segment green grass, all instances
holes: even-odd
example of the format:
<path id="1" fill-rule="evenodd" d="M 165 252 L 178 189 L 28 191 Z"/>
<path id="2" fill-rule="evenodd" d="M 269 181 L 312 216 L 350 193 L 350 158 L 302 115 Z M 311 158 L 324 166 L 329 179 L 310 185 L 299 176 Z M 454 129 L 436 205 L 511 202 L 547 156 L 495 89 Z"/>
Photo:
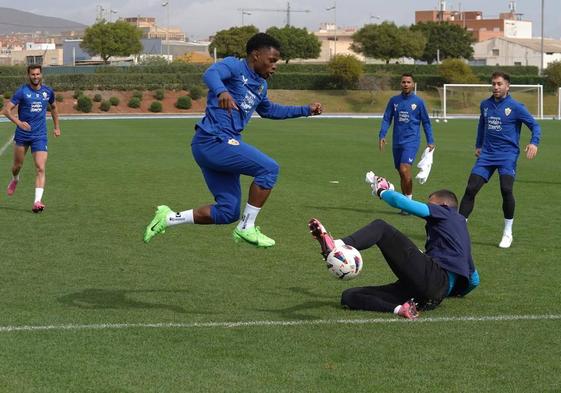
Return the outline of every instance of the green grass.
<path id="1" fill-rule="evenodd" d="M 141 237 L 156 205 L 164 203 L 180 211 L 212 201 L 188 147 L 195 120 L 159 120 L 63 121 L 61 138 L 50 138 L 44 214 L 31 214 L 34 174 L 29 155 L 15 196 L 0 195 L 2 304 L 0 319 L 0 392 L 8 392 L 486 392 L 560 392 L 561 320 L 499 321 L 432 321 L 428 318 L 559 314 L 561 195 L 561 136 L 557 122 L 543 122 L 543 142 L 536 160 L 520 159 L 515 187 L 517 206 L 512 249 L 497 249 L 502 229 L 501 197 L 496 176 L 480 193 L 469 223 L 475 261 L 481 276 L 481 287 L 464 299 L 447 299 L 438 309 L 422 314 L 420 323 L 408 323 L 388 314 L 345 311 L 339 307 L 339 295 L 346 287 L 386 283 L 394 279 L 377 248 L 364 251 L 365 268 L 356 280 L 344 283 L 331 278 L 322 264 L 319 249 L 306 230 L 306 220 L 316 215 L 336 237 L 345 235 L 376 218 L 385 219 L 407 234 L 422 248 L 425 239 L 422 219 L 401 216 L 371 195 L 362 178 L 370 168 L 396 181 L 390 150 L 379 154 L 376 145 L 379 120 L 319 119 L 281 121 L 253 120 L 245 134 L 247 140 L 275 158 L 282 167 L 279 182 L 258 219 L 264 232 L 278 241 L 275 247 L 265 251 L 231 241 L 232 226 L 177 226 L 145 246 Z M 426 185 L 415 185 L 414 196 L 422 201 L 431 190 L 447 187 L 462 195 L 473 160 L 476 121 L 454 121 L 434 125 L 437 145 L 433 170 Z M 48 325 L 179 323 L 184 328 L 145 327 L 27 331 L 5 331 L 7 326 L 46 326 Z M 210 322 L 248 322 L 252 321 L 299 321 L 299 325 L 211 326 Z M 11 150 L 0 156 L 0 187 L 8 184 Z M 14 127 L 0 122 L 0 145 L 7 141 Z M 374 319 L 383 322 L 326 324 L 327 321 Z M 522 140 L 529 140 L 529 132 L 524 128 Z M 245 191 L 251 179 L 243 179 Z"/>

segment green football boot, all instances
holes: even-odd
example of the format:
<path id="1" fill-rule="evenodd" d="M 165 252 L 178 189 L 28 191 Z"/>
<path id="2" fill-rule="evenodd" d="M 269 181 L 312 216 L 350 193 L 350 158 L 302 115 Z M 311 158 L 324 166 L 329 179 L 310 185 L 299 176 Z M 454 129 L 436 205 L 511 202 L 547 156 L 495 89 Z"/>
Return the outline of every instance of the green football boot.
<path id="1" fill-rule="evenodd" d="M 275 240 L 268 237 L 261 232 L 259 227 L 255 226 L 255 227 L 244 229 L 246 230 L 240 230 L 236 227 L 233 232 L 233 238 L 237 243 L 242 240 L 258 247 L 266 248 L 271 247 L 275 245 Z"/>
<path id="2" fill-rule="evenodd" d="M 150 223 L 146 228 L 144 236 L 144 242 L 147 243 L 155 236 L 160 233 L 164 233 L 167 226 L 166 218 L 168 214 L 173 211 L 166 205 L 162 205 L 157 207 L 156 213 L 154 217 Z"/>

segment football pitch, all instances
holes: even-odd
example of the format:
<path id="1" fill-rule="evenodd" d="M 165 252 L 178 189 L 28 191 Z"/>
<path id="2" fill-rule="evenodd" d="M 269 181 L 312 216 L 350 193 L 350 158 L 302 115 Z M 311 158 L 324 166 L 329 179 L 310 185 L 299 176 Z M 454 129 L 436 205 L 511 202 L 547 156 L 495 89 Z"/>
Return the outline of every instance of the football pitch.
<path id="1" fill-rule="evenodd" d="M 233 226 L 176 226 L 144 245 L 142 235 L 158 204 L 166 204 L 175 210 L 186 210 L 212 201 L 189 147 L 195 119 L 61 121 L 62 137 L 50 138 L 44 213 L 31 214 L 35 173 L 28 155 L 16 194 L 7 198 L 4 188 L 10 179 L 11 145 L 0 156 L 0 259 L 1 263 L 0 366 L 0 392 L 561 392 L 561 159 L 561 122 L 542 121 L 542 143 L 536 160 L 520 158 L 515 186 L 516 206 L 513 247 L 504 251 L 498 248 L 503 224 L 498 177 L 481 190 L 469 222 L 474 258 L 482 284 L 464 299 L 446 299 L 438 309 L 423 313 L 418 321 L 407 321 L 390 314 L 349 311 L 339 307 L 339 296 L 346 287 L 383 284 L 395 280 L 377 248 L 363 251 L 364 267 L 356 281 L 336 281 L 328 273 L 305 223 L 317 216 L 335 237 L 343 237 L 378 217 L 391 223 L 424 248 L 424 220 L 403 216 L 370 194 L 363 175 L 370 169 L 399 184 L 392 162 L 391 147 L 382 154 L 376 148 L 380 120 L 318 118 L 280 121 L 253 119 L 243 138 L 274 158 L 282 166 L 278 184 L 257 220 L 264 233 L 278 241 L 271 250 L 232 242 Z M 433 123 L 436 144 L 435 163 L 426 185 L 414 184 L 414 198 L 425 201 L 430 191 L 448 187 L 461 197 L 473 162 L 476 120 L 452 120 L 447 123 Z M 0 123 L 0 147 L 7 143 L 13 131 L 12 124 Z M 523 126 L 521 145 L 528 143 L 530 132 Z M 243 178 L 244 204 L 250 179 Z"/>

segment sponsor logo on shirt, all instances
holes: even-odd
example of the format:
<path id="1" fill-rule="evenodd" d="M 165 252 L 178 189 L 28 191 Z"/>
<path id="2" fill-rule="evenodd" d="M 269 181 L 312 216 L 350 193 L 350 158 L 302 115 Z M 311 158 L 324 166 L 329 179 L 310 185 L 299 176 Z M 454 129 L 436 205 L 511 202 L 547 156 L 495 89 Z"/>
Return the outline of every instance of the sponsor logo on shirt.
<path id="1" fill-rule="evenodd" d="M 42 112 L 43 106 L 42 107 L 42 102 L 38 101 L 35 101 L 31 103 L 30 112 Z"/>
<path id="2" fill-rule="evenodd" d="M 489 117 L 487 122 L 488 126 L 488 130 L 495 131 L 501 131 L 502 129 L 502 122 L 500 117 L 490 116 L 492 117 Z"/>
<path id="3" fill-rule="evenodd" d="M 252 92 L 248 90 L 241 104 L 240 103 L 240 108 L 244 110 L 245 112 L 249 112 L 255 105 L 257 101 L 257 97 Z"/>
<path id="4" fill-rule="evenodd" d="M 505 115 L 508 116 L 509 116 L 512 111 L 511 108 L 507 107 L 506 109 L 505 107 Z"/>
<path id="5" fill-rule="evenodd" d="M 399 111 L 399 114 L 398 121 L 402 123 L 408 123 L 410 120 L 410 116 L 408 111 Z"/>
<path id="6" fill-rule="evenodd" d="M 249 80 L 246 76 L 242 74 L 241 76 L 242 80 L 242 83 L 245 85 L 247 85 L 249 81 Z"/>
<path id="7" fill-rule="evenodd" d="M 233 138 L 232 138 L 228 140 L 228 144 L 235 146 L 238 146 L 240 144 L 239 141 Z"/>

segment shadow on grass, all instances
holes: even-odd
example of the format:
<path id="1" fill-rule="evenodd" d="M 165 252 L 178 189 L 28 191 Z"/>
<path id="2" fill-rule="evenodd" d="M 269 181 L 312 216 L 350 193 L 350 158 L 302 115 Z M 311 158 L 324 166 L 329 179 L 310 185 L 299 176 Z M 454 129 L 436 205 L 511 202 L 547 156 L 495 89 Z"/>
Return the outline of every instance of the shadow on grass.
<path id="1" fill-rule="evenodd" d="M 274 313 L 279 315 L 281 318 L 289 320 L 316 320 L 321 318 L 317 315 L 310 315 L 302 312 L 327 307 L 339 310 L 343 309 L 342 308 L 339 303 L 338 294 L 333 297 L 329 296 L 329 300 L 318 300 L 326 297 L 324 296 L 316 294 L 307 289 L 299 287 L 292 287 L 287 289 L 289 290 L 310 298 L 314 298 L 292 306 L 279 309 L 258 309 L 257 311 Z"/>
<path id="2" fill-rule="evenodd" d="M 553 185 L 561 185 L 561 182 L 548 181 L 530 180 L 522 180 L 516 179 L 516 183 L 536 184 Z"/>
<path id="3" fill-rule="evenodd" d="M 0 206 L 0 210 L 16 211 L 23 212 L 31 214 L 36 214 L 31 211 L 31 208 L 28 209 L 24 208 L 20 208 L 4 206 Z"/>
<path id="4" fill-rule="evenodd" d="M 96 289 L 85 289 L 85 290 L 60 297 L 57 299 L 59 302 L 68 306 L 89 309 L 160 309 L 167 310 L 178 313 L 187 313 L 186 310 L 178 306 L 160 303 L 152 303 L 137 301 L 129 298 L 128 295 L 136 293 L 140 293 L 144 294 L 151 293 L 184 293 L 189 292 L 184 290 L 118 290 Z"/>

